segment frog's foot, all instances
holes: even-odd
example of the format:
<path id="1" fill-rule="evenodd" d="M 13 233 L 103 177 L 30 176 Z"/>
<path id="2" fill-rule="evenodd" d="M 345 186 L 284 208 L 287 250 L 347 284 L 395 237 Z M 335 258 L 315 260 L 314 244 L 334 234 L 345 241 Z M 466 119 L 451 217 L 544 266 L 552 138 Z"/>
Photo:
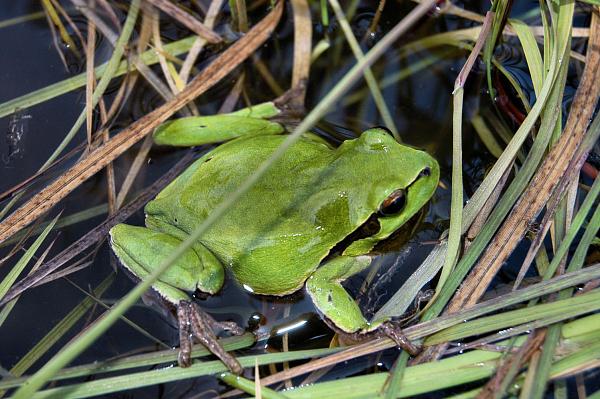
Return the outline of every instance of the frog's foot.
<path id="1" fill-rule="evenodd" d="M 181 367 L 189 367 L 191 364 L 191 358 L 192 342 L 194 338 L 220 359 L 232 372 L 238 375 L 242 373 L 243 369 L 237 359 L 226 351 L 218 341 L 214 331 L 224 330 L 236 335 L 240 335 L 244 333 L 243 329 L 233 322 L 219 322 L 214 319 L 193 302 L 183 300 L 178 303 L 177 308 L 177 313 L 179 325 L 180 343 L 180 350 L 178 362 Z"/>
<path id="2" fill-rule="evenodd" d="M 364 328 L 358 331 L 349 333 L 337 328 L 330 321 L 326 319 L 327 324 L 336 332 L 339 345 L 348 346 L 358 344 L 370 339 L 385 336 L 391 339 L 400 347 L 412 356 L 416 356 L 421 352 L 421 348 L 412 343 L 404 334 L 400 326 L 401 323 L 397 321 L 381 321 L 376 323 L 377 325 L 370 324 L 368 328 Z"/>
<path id="3" fill-rule="evenodd" d="M 422 348 L 412 343 L 404 334 L 402 330 L 397 322 L 390 321 L 386 321 L 377 328 L 381 333 L 386 336 L 393 340 L 396 344 L 404 350 L 408 352 L 412 356 L 417 356 L 422 350 Z"/>

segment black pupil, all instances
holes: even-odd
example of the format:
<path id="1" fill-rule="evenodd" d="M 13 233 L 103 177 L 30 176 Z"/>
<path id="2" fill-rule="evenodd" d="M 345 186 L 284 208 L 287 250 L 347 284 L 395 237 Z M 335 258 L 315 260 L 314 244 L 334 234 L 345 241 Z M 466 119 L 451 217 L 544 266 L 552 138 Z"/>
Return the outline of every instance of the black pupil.
<path id="1" fill-rule="evenodd" d="M 396 214 L 400 212 L 404 207 L 406 203 L 406 199 L 405 190 L 400 189 L 393 192 L 382 204 L 379 210 L 379 215 L 386 216 Z"/>

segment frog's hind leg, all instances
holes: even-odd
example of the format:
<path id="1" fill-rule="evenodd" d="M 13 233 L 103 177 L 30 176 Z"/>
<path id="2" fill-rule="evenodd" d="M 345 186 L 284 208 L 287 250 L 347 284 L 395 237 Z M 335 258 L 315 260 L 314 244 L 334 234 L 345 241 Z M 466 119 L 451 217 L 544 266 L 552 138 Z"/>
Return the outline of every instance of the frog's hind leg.
<path id="1" fill-rule="evenodd" d="M 315 305 L 334 325 L 338 329 L 350 334 L 361 334 L 378 330 L 391 338 L 400 346 L 412 354 L 418 353 L 418 349 L 405 337 L 397 326 L 387 319 L 368 322 L 355 301 L 341 284 L 344 280 L 368 267 L 372 259 L 368 256 L 351 257 L 347 256 L 340 256 L 328 262 L 315 271 L 307 281 L 306 288 Z"/>
<path id="2" fill-rule="evenodd" d="M 211 252 L 200 244 L 196 244 L 190 249 L 184 252 L 159 278 L 152 287 L 165 301 L 176 308 L 180 334 L 180 348 L 179 364 L 183 367 L 191 366 L 191 355 L 192 339 L 195 338 L 220 359 L 234 372 L 239 374 L 242 370 L 239 362 L 222 348 L 212 328 L 219 328 L 238 335 L 245 332 L 234 323 L 216 321 L 194 304 L 186 291 L 193 291 L 197 289 L 203 292 L 214 294 L 222 287 L 224 276 L 223 266 Z M 181 243 L 179 238 L 147 228 L 120 224 L 111 229 L 111 246 L 124 267 L 138 278 L 143 279 L 150 275 L 155 268 L 161 265 Z"/>
<path id="3" fill-rule="evenodd" d="M 110 230 L 112 248 L 124 267 L 140 278 L 149 274 L 167 260 L 170 255 L 182 242 L 180 238 L 150 228 L 118 224 Z M 180 290 L 192 292 L 198 290 L 210 294 L 214 294 L 220 290 L 224 282 L 224 269 L 220 261 L 205 247 L 201 244 L 197 243 L 187 250 L 159 277 L 158 281 Z M 175 300 L 181 299 L 177 294 Z"/>
<path id="4" fill-rule="evenodd" d="M 191 337 L 194 337 L 211 352 L 217 356 L 232 372 L 238 375 L 242 373 L 243 369 L 237 359 L 226 351 L 224 349 L 218 341 L 214 331 L 220 329 L 228 331 L 235 335 L 240 335 L 244 333 L 243 329 L 233 322 L 218 322 L 205 312 L 197 305 L 188 299 L 177 303 L 177 314 L 179 322 L 180 346 L 180 351 L 178 359 L 179 364 L 183 367 L 191 366 L 191 351 L 192 341 Z"/>

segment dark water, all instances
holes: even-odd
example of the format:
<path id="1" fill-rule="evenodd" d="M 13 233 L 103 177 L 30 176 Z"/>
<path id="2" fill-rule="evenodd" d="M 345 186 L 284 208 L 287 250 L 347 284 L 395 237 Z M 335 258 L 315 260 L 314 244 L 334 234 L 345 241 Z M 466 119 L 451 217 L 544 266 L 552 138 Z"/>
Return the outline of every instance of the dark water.
<path id="1" fill-rule="evenodd" d="M 420 22 L 377 62 L 374 68 L 375 76 L 387 76 L 426 57 L 438 57 L 433 65 L 387 88 L 383 92 L 404 142 L 427 150 L 439 160 L 442 170 L 442 183 L 450 187 L 451 121 L 451 94 L 454 80 L 465 59 L 465 54 L 448 47 L 433 51 L 422 51 L 401 59 L 398 48 L 403 44 L 434 33 L 470 27 L 471 23 L 457 17 L 432 15 Z M 0 150 L 3 156 L 0 166 L 0 193 L 35 173 L 62 139 L 85 105 L 85 89 L 79 89 L 0 120 Z M 31 290 L 20 298 L 15 308 L 0 330 L 0 365 L 8 370 L 84 297 L 75 285 L 87 290 L 99 284 L 112 270 L 109 248 L 105 243 L 99 249 L 91 266 L 70 276 Z M 4 54 L 0 76 L 0 103 L 69 77 L 82 71 L 82 63 L 71 57 L 67 70 L 56 53 L 46 20 L 42 18 L 0 29 L 0 45 Z M 264 315 L 266 322 L 260 331 L 267 331 L 302 320 L 308 320 L 303 329 L 290 334 L 290 350 L 326 346 L 333 333 L 319 320 L 310 301 L 301 292 L 285 299 L 264 298 L 250 295 L 229 279 L 219 295 L 201 301 L 201 305 L 220 319 L 231 319 L 245 326 L 254 313 Z M 448 225 L 449 189 L 439 188 L 414 236 L 397 252 L 385 255 L 385 280 L 378 284 L 378 291 L 360 299 L 367 308 L 380 307 L 427 255 L 432 243 Z M 332 17 L 331 27 L 315 26 L 314 44 L 326 35 L 332 38 L 333 48 L 314 63 L 308 88 L 307 109 L 317 103 L 355 62 L 340 37 L 340 31 Z M 363 91 L 363 99 L 344 108 L 341 103 L 327 115 L 321 128 L 351 136 L 369 127 L 384 124 L 361 81 L 351 92 Z M 120 321 L 74 362 L 80 364 L 110 358 L 143 348 L 156 349 L 157 345 Z M 293 32 L 289 8 L 273 39 L 262 48 L 263 59 L 282 88 L 288 87 L 291 68 Z M 464 130 L 465 188 L 467 197 L 474 191 L 493 159 L 480 142 L 468 123 Z M 61 210 L 69 214 L 106 202 L 106 176 L 99 174 L 88 181 L 54 209 L 52 215 Z M 128 318 L 168 345 L 177 345 L 177 333 L 170 320 L 140 303 L 126 314 Z M 140 83 L 111 129 L 112 135 L 161 103 L 150 87 Z M 178 397 L 223 388 L 210 377 L 191 382 L 171 384 L 134 391 L 132 397 Z M 150 161 L 136 181 L 134 191 L 141 190 L 166 171 L 182 154 L 181 150 L 155 147 L 150 154 Z M 485 88 L 481 65 L 477 65 L 467 87 L 467 116 L 491 105 Z M 49 257 L 59 252 L 106 218 L 101 216 L 59 230 Z M 356 374 L 376 365 L 385 369 L 396 356 L 393 351 L 380 358 L 362 358 L 333 370 L 327 378 Z M 246 80 L 245 90 L 253 103 L 274 99 L 274 95 L 263 82 L 250 62 L 242 68 L 250 78 Z M 197 101 L 202 113 L 214 113 L 232 86 L 234 79 L 227 78 Z M 0 20 L 40 11 L 39 3 L 31 1 L 2 1 Z M 375 39 L 386 33 L 410 8 L 393 3 L 387 6 Z M 110 304 L 131 290 L 134 283 L 120 270 L 114 282 L 102 298 Z M 508 43 L 505 63 L 521 78 L 524 89 L 531 94 L 523 58 Z M 358 35 L 369 25 L 377 3 L 362 2 L 352 25 Z M 137 149 L 137 145 L 115 163 L 117 182 L 121 183 Z M 165 41 L 188 35 L 179 27 L 164 24 Z M 99 40 L 96 62 L 103 62 L 110 56 L 107 42 Z M 86 317 L 54 347 L 55 352 L 89 321 Z M 516 2 L 515 16 L 535 6 L 538 2 Z M 257 344 L 256 352 L 266 346 L 279 348 L 280 339 Z M 86 140 L 83 127 L 67 151 Z M 138 225 L 143 224 L 143 214 L 141 210 L 127 222 Z M 484 12 L 487 1 L 466 6 L 474 11 Z M 54 176 L 74 162 L 76 157 L 61 164 L 50 176 Z M 362 282 L 361 278 L 350 280 L 349 287 L 356 292 Z M 0 268 L 3 277 L 13 264 L 9 261 Z M 53 353 L 41 359 L 33 368 L 38 369 Z M 262 11 L 250 15 L 252 21 L 259 21 Z M 363 44 L 364 52 L 369 49 L 369 42 Z M 225 31 L 225 21 L 218 29 Z M 2 248 L 0 258 L 8 252 Z"/>

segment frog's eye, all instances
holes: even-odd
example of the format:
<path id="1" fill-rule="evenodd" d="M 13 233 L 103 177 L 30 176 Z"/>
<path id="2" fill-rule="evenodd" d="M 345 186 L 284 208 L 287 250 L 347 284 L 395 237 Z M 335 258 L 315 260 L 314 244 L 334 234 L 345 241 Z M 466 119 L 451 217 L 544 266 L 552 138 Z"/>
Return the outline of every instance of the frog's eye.
<path id="1" fill-rule="evenodd" d="M 379 209 L 378 213 L 382 216 L 387 216 L 399 213 L 404 207 L 406 203 L 406 194 L 404 189 L 398 189 L 393 192 L 384 200 Z"/>
<path id="2" fill-rule="evenodd" d="M 423 176 L 427 177 L 431 175 L 431 169 L 428 167 L 426 167 L 420 172 L 419 177 L 423 177 Z"/>

